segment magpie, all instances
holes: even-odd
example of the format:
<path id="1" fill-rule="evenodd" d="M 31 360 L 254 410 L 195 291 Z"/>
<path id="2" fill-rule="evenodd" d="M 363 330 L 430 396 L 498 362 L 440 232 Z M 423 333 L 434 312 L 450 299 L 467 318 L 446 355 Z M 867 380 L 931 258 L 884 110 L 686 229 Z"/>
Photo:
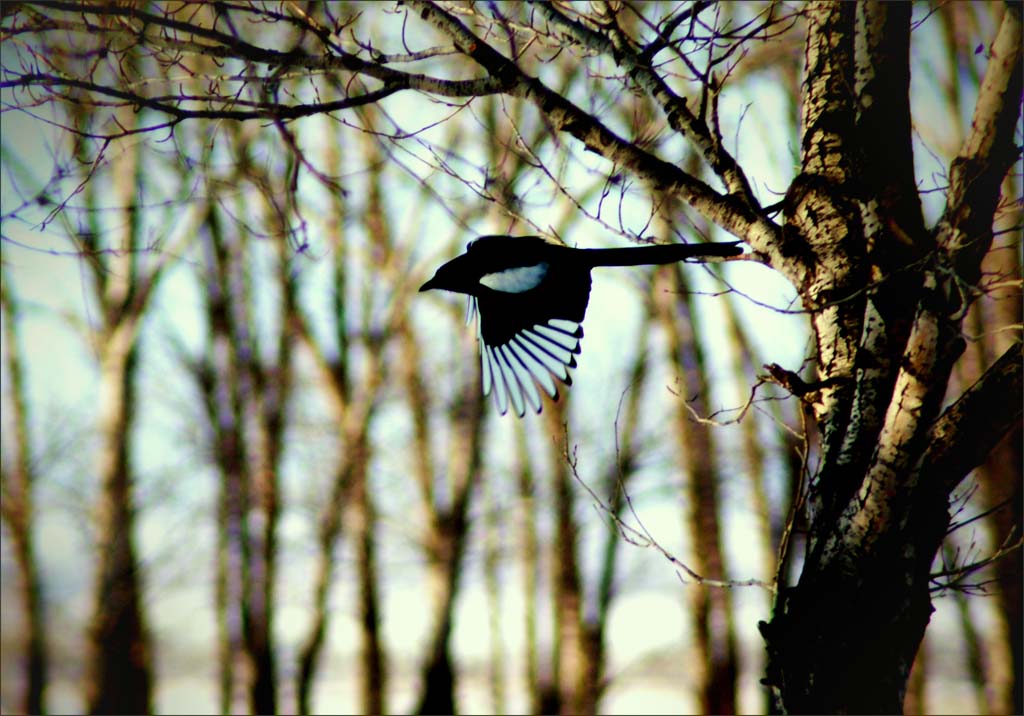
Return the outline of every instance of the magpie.
<path id="1" fill-rule="evenodd" d="M 610 249 L 579 249 L 556 244 L 537 236 L 488 235 L 470 241 L 465 253 L 442 265 L 418 291 L 438 289 L 469 295 L 467 323 L 476 315 L 485 396 L 493 391 L 499 413 L 506 414 L 510 404 L 521 418 L 528 404 L 539 414 L 542 407 L 538 386 L 555 401 L 559 399 L 555 379 L 571 387 L 570 369 L 576 368 L 583 333 L 582 324 L 588 303 L 591 284 L 590 270 L 595 267 L 668 264 L 696 257 L 730 257 L 744 253 L 736 241 L 710 244 L 666 244 Z"/>

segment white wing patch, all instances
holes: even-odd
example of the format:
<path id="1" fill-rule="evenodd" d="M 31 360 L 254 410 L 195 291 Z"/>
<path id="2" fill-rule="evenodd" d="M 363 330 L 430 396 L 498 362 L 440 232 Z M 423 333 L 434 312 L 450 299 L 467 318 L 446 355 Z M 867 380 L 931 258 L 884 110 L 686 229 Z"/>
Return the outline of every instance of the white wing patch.
<path id="1" fill-rule="evenodd" d="M 547 274 L 549 267 L 548 262 L 541 262 L 534 265 L 518 267 L 492 273 L 486 274 L 480 278 L 480 284 L 493 290 L 508 293 L 522 293 L 536 288 Z"/>
<path id="2" fill-rule="evenodd" d="M 506 414 L 511 406 L 519 417 L 523 417 L 528 404 L 537 414 L 542 410 L 541 390 L 554 400 L 558 398 L 556 379 L 568 386 L 573 384 L 569 370 L 576 367 L 576 355 L 580 353 L 580 342 L 584 332 L 578 323 L 561 319 L 553 319 L 547 323 L 523 330 L 501 346 L 490 346 L 483 340 L 475 297 L 471 299 L 470 316 L 475 312 L 477 319 L 477 335 L 480 347 L 483 389 L 485 395 L 493 394 L 496 406 L 501 414 Z"/>

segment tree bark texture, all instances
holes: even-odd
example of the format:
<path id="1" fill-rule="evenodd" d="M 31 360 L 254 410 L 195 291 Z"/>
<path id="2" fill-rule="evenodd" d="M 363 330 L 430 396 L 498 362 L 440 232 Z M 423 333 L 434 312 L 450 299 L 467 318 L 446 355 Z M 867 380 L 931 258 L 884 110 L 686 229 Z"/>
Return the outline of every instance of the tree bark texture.
<path id="1" fill-rule="evenodd" d="M 809 499 L 810 525 L 803 568 L 797 586 L 780 590 L 770 624 L 761 624 L 769 655 L 767 679 L 778 712 L 900 712 L 908 675 L 931 613 L 930 568 L 949 525 L 949 493 L 1021 419 L 1020 343 L 1011 346 L 959 400 L 942 410 L 952 366 L 963 351 L 962 321 L 978 290 L 981 260 L 993 242 L 993 221 L 1001 183 L 1014 158 L 1013 129 L 1019 115 L 1021 94 L 1020 5 L 1008 5 L 996 38 L 968 137 L 951 167 L 946 210 L 935 228 L 924 229 L 910 155 L 907 55 L 910 37 L 910 7 L 898 4 L 816 3 L 808 8 L 801 170 L 786 199 L 784 241 L 797 269 L 791 276 L 812 316 L 818 351 L 819 382 L 813 395 L 804 396 L 814 407 L 822 436 L 821 452 Z M 863 27 L 864 46 L 854 52 L 857 23 Z"/>

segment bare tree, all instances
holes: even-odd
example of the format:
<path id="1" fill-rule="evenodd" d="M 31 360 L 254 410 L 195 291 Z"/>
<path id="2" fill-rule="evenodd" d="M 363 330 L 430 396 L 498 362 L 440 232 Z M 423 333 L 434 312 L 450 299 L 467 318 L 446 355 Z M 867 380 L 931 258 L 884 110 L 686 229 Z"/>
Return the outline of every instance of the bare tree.
<path id="1" fill-rule="evenodd" d="M 323 510 L 319 516 L 317 567 L 314 582 L 314 618 L 300 650 L 296 688 L 299 713 L 311 714 L 313 681 L 321 662 L 330 617 L 329 597 L 337 571 L 337 545 L 346 533 L 355 546 L 357 561 L 358 606 L 360 629 L 360 671 L 359 696 L 360 710 L 372 713 L 385 712 L 386 661 L 380 632 L 379 575 L 376 560 L 376 530 L 373 495 L 368 482 L 373 450 L 369 435 L 388 374 L 383 357 L 386 341 L 375 331 L 367 311 L 358 314 L 348 300 L 349 291 L 356 291 L 367 301 L 374 293 L 370 282 L 350 278 L 351 232 L 345 222 L 354 212 L 343 192 L 333 192 L 329 200 L 330 216 L 327 240 L 333 251 L 331 303 L 334 323 L 329 341 L 317 340 L 311 326 L 311 319 L 303 312 L 299 324 L 304 344 L 313 355 L 323 383 L 327 386 L 338 427 L 340 456 Z M 331 175 L 340 174 L 343 147 L 340 136 L 332 136 L 326 145 L 327 167 Z M 366 227 L 377 221 L 368 206 L 357 220 Z M 379 169 L 372 174 L 372 190 L 379 200 L 381 176 Z M 363 151 L 374 157 L 379 150 L 370 142 L 364 142 Z M 389 236 L 378 237 L 386 254 L 391 254 Z M 357 349 L 364 348 L 366 360 L 357 360 Z"/>
<path id="2" fill-rule="evenodd" d="M 947 502 L 952 490 L 1020 419 L 1020 343 L 1008 349 L 974 385 L 943 411 L 943 400 L 952 367 L 963 350 L 962 323 L 973 300 L 985 287 L 980 261 L 991 247 L 1000 186 L 1014 159 L 1013 135 L 1021 107 L 1020 6 L 1007 6 L 989 51 L 992 55 L 968 136 L 950 168 L 945 212 L 933 227 L 924 227 L 912 162 L 907 62 L 910 37 L 910 8 L 899 5 L 816 6 L 808 12 L 807 71 L 804 83 L 802 171 L 787 193 L 782 247 L 788 255 L 778 267 L 792 277 L 813 317 L 820 379 L 811 394 L 822 435 L 821 456 L 812 484 L 809 544 L 798 586 L 780 592 L 772 621 L 763 628 L 770 655 L 768 679 L 781 707 L 793 710 L 899 711 L 911 664 L 931 612 L 929 570 L 949 521 Z M 863 54 L 854 52 L 858 14 L 867 28 Z"/>
<path id="3" fill-rule="evenodd" d="M 707 366 L 696 336 L 698 320 L 688 301 L 685 279 L 678 270 L 666 270 L 656 286 L 658 312 L 668 335 L 673 364 L 681 371 L 680 392 L 687 399 L 679 401 L 675 417 L 675 429 L 681 453 L 690 456 L 685 501 L 688 512 L 684 523 L 689 526 L 693 549 L 692 567 L 703 576 L 720 581 L 729 579 L 723 547 L 719 483 L 723 477 L 716 464 L 712 425 L 697 423 L 691 419 L 690 407 L 703 416 L 712 413 L 706 398 L 709 391 Z M 727 589 L 698 587 L 689 592 L 695 656 L 691 670 L 702 713 L 736 713 L 735 685 L 738 668 L 731 592 Z"/>
<path id="4" fill-rule="evenodd" d="M 100 491 L 96 522 L 97 554 L 98 562 L 88 637 L 87 703 L 90 713 L 126 713 L 150 710 L 152 694 L 151 648 L 142 605 L 142 587 L 134 533 L 136 507 L 133 491 L 134 476 L 129 448 L 137 405 L 135 386 L 139 346 L 137 340 L 147 304 L 164 266 L 160 259 L 152 267 L 141 265 L 137 258 L 145 243 L 135 206 L 139 188 L 140 154 L 129 148 L 112 160 L 111 187 L 120 220 L 113 229 L 100 223 L 101 206 L 97 183 L 86 184 L 85 195 L 90 211 L 88 225 L 79 232 L 82 251 L 92 256 L 93 284 L 101 322 L 94 336 L 100 375 L 100 412 L 98 419 L 101 445 L 97 469 Z M 130 129 L 138 117 L 123 107 L 118 122 Z M 86 140 L 78 143 L 80 161 L 91 163 Z M 90 122 L 83 111 L 75 118 L 83 132 Z"/>
<path id="5" fill-rule="evenodd" d="M 279 497 L 278 477 L 285 424 L 284 416 L 291 390 L 291 344 L 294 340 L 295 285 L 287 267 L 289 250 L 279 231 L 280 330 L 276 344 L 268 349 L 257 340 L 251 282 L 245 274 L 245 256 L 253 239 L 225 228 L 229 222 L 212 206 L 203 227 L 209 270 L 205 277 L 208 341 L 204 356 L 193 362 L 207 418 L 210 452 L 221 477 L 217 562 L 218 608 L 221 627 L 221 707 L 227 713 L 248 702 L 256 713 L 277 710 L 275 655 L 272 633 Z"/>

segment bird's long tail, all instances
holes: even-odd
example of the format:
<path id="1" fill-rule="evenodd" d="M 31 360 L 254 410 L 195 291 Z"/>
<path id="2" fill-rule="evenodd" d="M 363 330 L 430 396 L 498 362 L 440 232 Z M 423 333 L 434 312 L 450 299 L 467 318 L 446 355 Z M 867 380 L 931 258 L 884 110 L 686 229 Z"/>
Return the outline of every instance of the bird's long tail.
<path id="1" fill-rule="evenodd" d="M 604 249 L 583 249 L 591 267 L 608 266 L 658 265 L 672 263 L 695 257 L 727 257 L 740 255 L 744 253 L 738 242 L 721 242 L 717 243 L 687 244 L 662 244 L 624 248 Z"/>

